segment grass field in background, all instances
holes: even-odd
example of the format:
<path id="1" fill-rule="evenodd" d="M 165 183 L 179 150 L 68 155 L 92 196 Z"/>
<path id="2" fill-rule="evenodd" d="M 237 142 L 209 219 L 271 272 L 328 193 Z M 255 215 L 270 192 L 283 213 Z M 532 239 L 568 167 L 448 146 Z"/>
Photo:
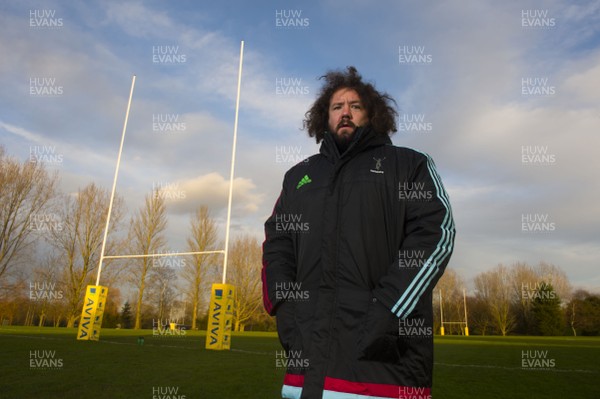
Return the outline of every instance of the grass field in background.
<path id="1" fill-rule="evenodd" d="M 125 330 L 103 329 L 99 342 L 76 341 L 76 329 L 22 327 L 0 326 L 0 398 L 20 399 L 33 398 L 95 399 L 100 398 L 156 399 L 164 396 L 173 399 L 263 399 L 278 398 L 284 371 L 276 366 L 276 351 L 281 350 L 275 333 L 241 333 L 233 335 L 231 351 L 208 351 L 204 349 L 205 332 L 188 331 L 182 336 L 152 336 L 152 330 Z M 572 337 L 464 337 L 447 336 L 435 338 L 434 399 L 552 398 L 585 399 L 600 398 L 600 338 Z M 32 352 L 47 360 L 41 361 L 31 363 Z M 145 336 L 144 345 L 137 345 L 138 336 Z M 45 364 L 57 367 L 46 369 L 36 366 Z"/>
<path id="2" fill-rule="evenodd" d="M 474 336 L 468 337 L 447 336 L 435 338 L 435 357 L 433 397 L 437 399 L 508 399 L 600 399 L 600 338 L 574 337 L 489 337 Z"/>

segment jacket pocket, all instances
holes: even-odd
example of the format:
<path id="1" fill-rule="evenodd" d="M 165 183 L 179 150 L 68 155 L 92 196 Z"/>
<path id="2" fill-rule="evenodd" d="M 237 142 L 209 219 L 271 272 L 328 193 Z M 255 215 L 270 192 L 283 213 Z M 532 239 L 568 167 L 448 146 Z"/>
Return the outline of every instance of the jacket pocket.
<path id="1" fill-rule="evenodd" d="M 399 319 L 392 312 L 379 302 L 376 298 L 372 298 L 365 317 L 361 336 L 358 345 L 358 359 L 361 360 L 397 364 L 405 353 L 407 348 L 405 342 L 399 335 Z"/>
<path id="2" fill-rule="evenodd" d="M 280 304 L 276 314 L 276 321 L 279 340 L 283 348 L 286 352 L 291 350 L 295 341 L 297 333 L 297 328 L 295 320 L 295 303 L 287 301 Z"/>

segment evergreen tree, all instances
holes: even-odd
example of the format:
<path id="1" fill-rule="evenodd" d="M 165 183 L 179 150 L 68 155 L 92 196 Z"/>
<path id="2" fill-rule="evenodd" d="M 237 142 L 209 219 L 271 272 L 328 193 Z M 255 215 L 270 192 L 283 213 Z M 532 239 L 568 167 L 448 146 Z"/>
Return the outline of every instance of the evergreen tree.
<path id="1" fill-rule="evenodd" d="M 542 283 L 535 293 L 532 303 L 532 311 L 534 326 L 534 330 L 537 335 L 548 336 L 563 335 L 565 328 L 563 314 L 560 307 L 560 299 L 551 284 Z"/>
<path id="2" fill-rule="evenodd" d="M 131 306 L 130 305 L 128 301 L 126 301 L 121 310 L 121 320 L 122 328 L 131 328 L 132 322 Z"/>
<path id="3" fill-rule="evenodd" d="M 566 318 L 569 322 L 573 335 L 596 336 L 600 335 L 600 295 L 596 294 L 592 294 L 582 290 L 575 292 L 571 301 L 566 308 Z"/>

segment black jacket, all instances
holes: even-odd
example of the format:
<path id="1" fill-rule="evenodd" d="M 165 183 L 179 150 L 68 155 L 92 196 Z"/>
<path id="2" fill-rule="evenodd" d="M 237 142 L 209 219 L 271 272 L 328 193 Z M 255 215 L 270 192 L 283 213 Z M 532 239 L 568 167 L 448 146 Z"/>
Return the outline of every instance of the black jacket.
<path id="1" fill-rule="evenodd" d="M 285 175 L 283 188 L 270 218 L 266 221 L 262 276 L 264 305 L 269 314 L 276 315 L 280 341 L 287 355 L 283 397 L 308 399 L 344 397 L 340 393 L 363 395 L 358 397 L 396 398 L 410 395 L 424 399 L 430 395 L 433 363 L 433 335 L 432 290 L 448 262 L 452 251 L 455 231 L 450 204 L 432 159 L 427 155 L 411 149 L 394 147 L 387 135 L 378 135 L 368 127 L 358 129 L 348 149 L 341 156 L 331 134 L 326 134 L 319 153 L 292 167 Z"/>

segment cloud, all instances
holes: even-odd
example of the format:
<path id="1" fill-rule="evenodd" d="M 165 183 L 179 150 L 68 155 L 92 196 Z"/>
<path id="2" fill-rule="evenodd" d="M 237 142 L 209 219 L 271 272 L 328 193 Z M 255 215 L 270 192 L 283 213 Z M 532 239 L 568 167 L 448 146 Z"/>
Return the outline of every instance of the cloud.
<path id="1" fill-rule="evenodd" d="M 158 10 L 145 7 L 140 1 L 123 3 L 115 2 L 109 2 L 106 7 L 106 14 L 107 20 L 115 23 L 129 35 L 135 37 L 143 37 L 156 36 L 163 32 L 171 30 L 174 25 L 166 13 Z"/>
<path id="2" fill-rule="evenodd" d="M 571 100 L 570 104 L 572 108 L 574 105 L 593 106 L 597 107 L 600 102 L 600 53 L 593 56 L 589 57 L 576 65 L 577 70 L 572 72 L 572 74 L 566 78 L 560 88 Z M 573 104 L 572 99 L 576 99 L 577 104 Z"/>
<path id="3" fill-rule="evenodd" d="M 115 161 L 103 156 L 99 153 L 90 151 L 76 143 L 65 141 L 59 137 L 53 138 L 43 134 L 31 131 L 25 128 L 7 123 L 0 120 L 0 129 L 10 133 L 23 139 L 32 146 L 41 146 L 52 147 L 52 151 L 64 157 L 69 156 L 72 162 L 89 167 L 101 165 L 107 168 L 110 164 L 114 165 Z"/>
<path id="4" fill-rule="evenodd" d="M 210 173 L 194 178 L 170 183 L 158 184 L 162 189 L 161 193 L 167 200 L 167 207 L 175 213 L 193 213 L 200 205 L 205 205 L 213 212 L 221 212 L 227 209 L 230 182 L 218 173 Z M 262 201 L 262 195 L 256 192 L 256 187 L 251 179 L 238 177 L 233 179 L 233 198 L 232 207 L 236 210 L 237 216 L 242 217 L 257 211 Z"/>

